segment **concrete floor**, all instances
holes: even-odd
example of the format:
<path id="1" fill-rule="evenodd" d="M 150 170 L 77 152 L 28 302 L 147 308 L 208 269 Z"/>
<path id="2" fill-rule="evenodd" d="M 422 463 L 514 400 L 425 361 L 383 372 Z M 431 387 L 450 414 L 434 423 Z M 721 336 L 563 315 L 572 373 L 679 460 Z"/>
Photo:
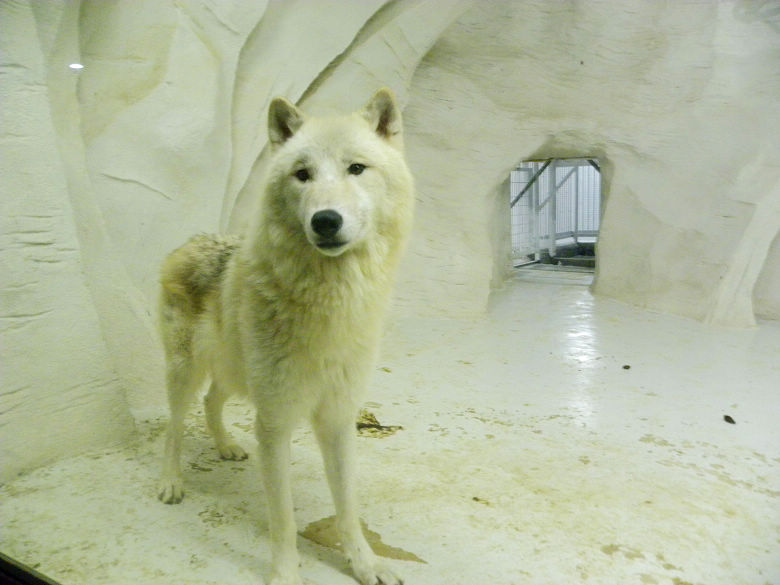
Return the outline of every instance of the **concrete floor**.
<path id="1" fill-rule="evenodd" d="M 420 559 L 390 561 L 409 585 L 751 585 L 780 584 L 780 323 L 764 323 L 752 330 L 720 330 L 667 315 L 646 312 L 588 294 L 587 277 L 575 272 L 522 271 L 493 301 L 488 317 L 473 321 L 430 319 L 394 323 L 388 332 L 369 406 L 383 424 L 404 426 L 390 437 L 360 439 L 364 517 L 391 556 Z M 192 415 L 184 453 L 188 494 L 181 506 L 162 506 L 154 495 L 165 417 L 145 417 L 133 445 L 55 463 L 2 487 L 0 549 L 67 585 L 259 585 L 269 566 L 265 514 L 256 461 L 220 462 L 203 429 L 202 413 Z M 300 531 L 333 513 L 312 434 L 303 430 L 296 437 L 293 451 L 296 504 Z M 300 537 L 305 583 L 324 585 L 354 584 L 338 553 Z M 252 447 L 251 412 L 245 405 L 232 405 L 227 416 L 241 443 Z"/>

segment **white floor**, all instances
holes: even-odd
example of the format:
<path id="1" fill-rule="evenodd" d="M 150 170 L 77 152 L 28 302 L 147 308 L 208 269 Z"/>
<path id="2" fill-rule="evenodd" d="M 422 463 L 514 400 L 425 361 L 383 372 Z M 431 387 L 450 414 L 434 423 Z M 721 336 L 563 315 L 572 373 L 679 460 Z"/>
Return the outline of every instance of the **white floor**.
<path id="1" fill-rule="evenodd" d="M 780 585 L 780 323 L 764 323 L 752 330 L 716 330 L 695 322 L 636 309 L 590 295 L 583 274 L 524 271 L 495 298 L 489 315 L 480 321 L 420 320 L 392 324 L 376 374 L 371 406 L 381 423 L 405 427 L 390 437 L 360 439 L 364 518 L 392 556 L 422 560 L 391 560 L 408 585 Z M 185 450 L 188 494 L 181 506 L 165 506 L 156 500 L 155 487 L 164 418 L 141 421 L 136 442 L 126 447 L 60 462 L 1 487 L 0 549 L 67 585 L 259 585 L 268 570 L 266 523 L 255 458 L 242 462 L 219 462 L 197 414 L 192 417 Z M 300 431 L 294 446 L 297 515 L 301 531 L 332 513 L 316 447 L 309 432 Z M 320 585 L 354 584 L 343 561 L 333 550 L 300 537 L 305 582 Z M 252 447 L 251 412 L 243 404 L 230 407 L 229 418 L 241 442 Z"/>

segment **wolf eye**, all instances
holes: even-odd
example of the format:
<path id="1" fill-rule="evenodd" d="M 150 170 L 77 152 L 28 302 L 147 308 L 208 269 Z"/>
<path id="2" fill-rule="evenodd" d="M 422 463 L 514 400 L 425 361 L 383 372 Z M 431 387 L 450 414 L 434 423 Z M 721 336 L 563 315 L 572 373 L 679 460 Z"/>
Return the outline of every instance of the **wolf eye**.
<path id="1" fill-rule="evenodd" d="M 353 175 L 358 175 L 362 174 L 366 167 L 364 164 L 358 163 L 352 163 L 348 168 L 348 172 Z"/>
<path id="2" fill-rule="evenodd" d="M 308 169 L 304 168 L 295 172 L 294 175 L 299 181 L 304 182 L 308 181 L 311 177 L 310 173 L 309 173 Z"/>

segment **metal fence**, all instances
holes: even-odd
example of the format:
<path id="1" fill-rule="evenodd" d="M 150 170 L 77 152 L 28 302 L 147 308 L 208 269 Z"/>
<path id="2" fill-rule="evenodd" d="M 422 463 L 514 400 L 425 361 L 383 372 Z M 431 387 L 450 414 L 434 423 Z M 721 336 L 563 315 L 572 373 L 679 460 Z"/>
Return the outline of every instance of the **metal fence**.
<path id="1" fill-rule="evenodd" d="M 569 243 L 595 242 L 598 235 L 600 215 L 601 185 L 600 171 L 597 160 L 592 158 L 576 159 L 552 159 L 544 161 L 525 162 L 510 173 L 510 206 L 512 250 L 516 263 L 531 258 L 539 260 L 544 252 L 555 257 L 556 247 Z"/>

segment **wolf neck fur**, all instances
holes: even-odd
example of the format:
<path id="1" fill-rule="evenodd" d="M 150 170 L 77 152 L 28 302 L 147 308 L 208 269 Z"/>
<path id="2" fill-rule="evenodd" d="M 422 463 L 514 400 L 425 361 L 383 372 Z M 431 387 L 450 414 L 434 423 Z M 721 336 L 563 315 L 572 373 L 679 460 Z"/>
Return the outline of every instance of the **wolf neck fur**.
<path id="1" fill-rule="evenodd" d="M 339 256 L 329 257 L 320 253 L 306 239 L 301 231 L 283 238 L 274 238 L 265 230 L 259 230 L 254 241 L 248 241 L 244 251 L 253 278 L 261 278 L 264 291 L 277 291 L 275 302 L 284 301 L 308 312 L 343 310 L 358 314 L 376 305 L 385 303 L 390 292 L 391 280 L 398 254 L 397 247 L 379 237 L 374 241 L 365 242 Z M 315 277 L 316 286 L 312 286 L 312 273 Z"/>

